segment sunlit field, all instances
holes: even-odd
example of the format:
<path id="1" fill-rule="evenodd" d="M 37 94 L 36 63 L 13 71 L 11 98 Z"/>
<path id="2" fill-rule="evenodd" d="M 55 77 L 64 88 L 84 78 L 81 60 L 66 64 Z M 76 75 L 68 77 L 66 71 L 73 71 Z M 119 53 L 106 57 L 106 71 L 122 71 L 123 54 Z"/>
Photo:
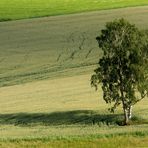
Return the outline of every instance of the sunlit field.
<path id="1" fill-rule="evenodd" d="M 148 5 L 148 1 L 146 0 L 84 0 L 37 0 L 1 0 L 0 3 L 0 21 L 6 21 L 19 19 L 30 18 L 41 17 L 46 16 L 61 15 L 75 13 L 90 11 L 100 10 L 105 9 L 112 9 L 125 7 L 134 6 L 141 6 Z"/>
<path id="2" fill-rule="evenodd" d="M 124 17 L 130 22 L 135 24 L 141 29 L 148 29 L 148 6 L 115 9 L 113 10 L 111 8 L 123 7 L 141 5 L 147 4 L 147 1 L 143 0 L 134 2 L 134 0 L 118 1 L 95 1 L 93 2 L 88 0 L 84 1 L 74 1 L 66 1 L 61 4 L 61 1 L 35 0 L 22 1 L 14 0 L 0 0 L 0 17 L 2 21 L 7 20 L 14 20 L 0 23 L 0 147 L 10 147 L 14 148 L 27 147 L 69 147 L 91 147 L 109 148 L 139 147 L 147 147 L 148 143 L 148 105 L 147 98 L 134 106 L 133 111 L 133 118 L 130 126 L 121 126 L 123 118 L 122 108 L 117 109 L 116 113 L 112 114 L 108 111 L 108 107 L 103 100 L 101 86 L 97 92 L 90 85 L 90 78 L 102 54 L 95 39 L 96 37 L 104 27 L 105 23 L 114 19 Z M 54 15 L 58 15 L 61 14 L 68 14 L 70 15 L 54 16 L 32 19 L 15 20 L 18 19 Z M 83 11 L 99 10 L 101 11 L 85 12 Z M 82 12 L 84 13 L 70 14 L 77 12 Z M 110 9 L 112 10 L 100 10 L 101 9 Z M 8 5 L 4 5 L 6 1 Z"/>
<path id="3" fill-rule="evenodd" d="M 47 80 L 19 85 L 16 86 L 4 87 L 0 89 L 0 96 L 1 100 L 0 109 L 1 114 L 0 115 L 0 139 L 1 143 L 4 147 L 8 145 L 13 146 L 26 146 L 30 145 L 34 146 L 39 144 L 41 146 L 47 146 L 52 145 L 56 147 L 59 144 L 64 147 L 67 145 L 71 145 L 76 146 L 77 142 L 83 145 L 87 144 L 91 146 L 91 141 L 96 147 L 99 142 L 104 143 L 104 147 L 108 145 L 109 146 L 110 141 L 112 141 L 112 146 L 116 138 L 119 138 L 119 141 L 123 140 L 122 142 L 116 143 L 116 146 L 123 146 L 124 142 L 127 146 L 129 145 L 133 146 L 132 138 L 139 146 L 142 145 L 146 146 L 146 142 L 148 135 L 148 109 L 147 111 L 148 104 L 146 99 L 136 105 L 134 108 L 134 113 L 133 124 L 126 127 L 118 126 L 123 119 L 122 115 L 121 108 L 117 110 L 116 114 L 110 114 L 107 110 L 108 106 L 107 106 L 102 99 L 102 94 L 99 88 L 99 93 L 94 90 L 90 88 L 89 81 L 90 75 L 86 74 L 88 75 L 74 76 L 63 78 L 59 78 L 51 80 Z M 143 139 L 140 142 L 139 138 Z M 130 139 L 129 141 L 128 136 Z"/>

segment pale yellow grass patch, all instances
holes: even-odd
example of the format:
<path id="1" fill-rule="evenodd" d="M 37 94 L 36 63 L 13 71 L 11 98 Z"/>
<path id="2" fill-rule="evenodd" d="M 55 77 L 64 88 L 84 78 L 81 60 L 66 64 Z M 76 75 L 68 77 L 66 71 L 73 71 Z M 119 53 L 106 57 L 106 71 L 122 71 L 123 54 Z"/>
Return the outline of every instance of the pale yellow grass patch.
<path id="1" fill-rule="evenodd" d="M 100 90 L 99 95 L 98 94 L 90 85 L 90 74 L 86 74 L 86 75 L 75 76 L 71 77 L 55 79 L 51 80 L 47 80 L 19 85 L 1 88 L 0 89 L 0 112 L 4 113 L 25 112 L 48 112 L 59 111 L 74 110 L 97 109 L 104 108 L 105 103 L 104 103 L 102 99 L 102 94 Z"/>

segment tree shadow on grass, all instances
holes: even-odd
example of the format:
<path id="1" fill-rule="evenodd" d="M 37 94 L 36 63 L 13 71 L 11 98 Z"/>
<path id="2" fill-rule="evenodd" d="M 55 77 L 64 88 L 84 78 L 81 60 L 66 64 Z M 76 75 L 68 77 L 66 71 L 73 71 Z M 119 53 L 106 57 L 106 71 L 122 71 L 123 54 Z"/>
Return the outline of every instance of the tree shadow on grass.
<path id="1" fill-rule="evenodd" d="M 27 126 L 32 125 L 30 126 L 39 125 L 63 125 L 82 124 L 88 125 L 93 124 L 104 124 L 108 125 L 113 124 L 120 124 L 121 120 L 122 122 L 123 116 L 120 114 L 98 114 L 97 112 L 89 110 L 77 110 L 75 111 L 60 112 L 46 113 L 22 113 L 4 114 L 0 114 L 0 124 L 2 125 L 6 124 L 5 125 L 11 124 L 14 125 Z"/>

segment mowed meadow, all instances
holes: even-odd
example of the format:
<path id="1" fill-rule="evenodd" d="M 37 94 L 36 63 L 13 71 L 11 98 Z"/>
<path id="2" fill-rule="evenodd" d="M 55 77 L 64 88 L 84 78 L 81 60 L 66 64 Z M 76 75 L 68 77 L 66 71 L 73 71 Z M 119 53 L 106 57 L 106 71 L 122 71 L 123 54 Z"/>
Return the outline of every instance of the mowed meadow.
<path id="1" fill-rule="evenodd" d="M 91 11 L 97 10 L 110 9 L 127 7 L 132 6 L 141 6 L 148 5 L 148 1 L 146 0 L 100 0 L 54 0 L 8 0 L 1 0 L 0 3 L 0 21 L 8 21 L 12 20 L 28 18 L 32 18 L 48 16 L 59 15 L 63 15 L 67 14 Z"/>
<path id="2" fill-rule="evenodd" d="M 105 10 L 96 12 L 76 14 L 70 15 L 50 17 L 41 18 L 16 21 L 4 22 L 0 22 L 0 86 L 7 86 L 40 80 L 40 79 L 53 78 L 64 76 L 69 76 L 77 74 L 83 74 L 87 72 L 92 72 L 98 61 L 102 53 L 97 44 L 96 37 L 104 27 L 105 23 L 114 19 L 123 17 L 127 19 L 132 23 L 135 23 L 139 28 L 143 29 L 147 29 L 148 19 L 148 6 L 143 6 L 145 7 L 128 8 L 112 10 Z"/>
<path id="3" fill-rule="evenodd" d="M 11 1 L 11 4 L 18 4 L 9 6 L 9 2 L 7 6 L 10 11 L 0 13 L 0 17 L 4 20 L 14 20 L 0 23 L 0 147 L 65 147 L 95 147 L 107 148 L 112 147 L 147 147 L 148 143 L 148 105 L 147 98 L 138 103 L 133 109 L 134 115 L 131 125 L 124 127 L 120 125 L 123 118 L 121 108 L 119 108 L 115 114 L 111 114 L 107 110 L 109 106 L 105 104 L 102 98 L 101 86 L 97 92 L 90 85 L 90 78 L 97 63 L 102 54 L 95 39 L 96 37 L 104 27 L 105 23 L 114 19 L 123 17 L 135 24 L 141 29 L 148 29 L 148 6 L 133 7 L 131 8 L 123 8 L 111 10 L 103 10 L 91 12 L 83 12 L 83 11 L 114 8 L 115 4 L 119 7 L 118 3 L 113 2 L 105 8 L 106 5 L 99 7 L 95 4 L 96 8 L 89 6 L 90 1 L 86 1 L 86 7 L 81 7 L 81 10 L 77 10 L 75 6 L 73 12 L 69 4 L 62 7 L 64 11 L 60 11 L 60 8 L 52 7 L 62 13 L 61 14 L 70 13 L 82 11 L 82 13 L 58 16 L 53 16 L 41 18 L 31 19 L 16 20 L 17 19 L 60 14 L 51 9 L 54 14 L 47 13 L 43 8 L 45 8 L 44 3 L 48 6 L 47 1 L 43 0 L 43 5 L 35 4 L 40 1 L 29 1 L 33 3 L 29 8 L 26 1 Z M 24 11 L 32 8 L 32 6 L 37 7 L 40 12 L 33 11 L 34 14 L 30 16 L 27 10 L 24 14 Z M 133 6 L 138 5 L 138 1 L 135 2 L 131 0 L 126 6 Z M 61 1 L 54 2 L 50 1 L 53 5 L 60 4 Z M 143 6 L 148 2 L 145 1 L 139 1 Z M 66 1 L 63 4 L 70 2 L 76 3 L 77 1 Z M 15 7 L 16 12 L 11 9 L 12 6 Z M 3 4 L 0 8 L 4 8 L 4 1 L 2 0 Z M 119 1 L 119 2 L 126 3 L 126 1 Z M 9 12 L 14 12 L 11 16 Z M 85 1 L 79 1 L 79 4 Z M 124 6 L 120 3 L 120 7 Z M 65 8 L 69 9 L 66 12 Z"/>

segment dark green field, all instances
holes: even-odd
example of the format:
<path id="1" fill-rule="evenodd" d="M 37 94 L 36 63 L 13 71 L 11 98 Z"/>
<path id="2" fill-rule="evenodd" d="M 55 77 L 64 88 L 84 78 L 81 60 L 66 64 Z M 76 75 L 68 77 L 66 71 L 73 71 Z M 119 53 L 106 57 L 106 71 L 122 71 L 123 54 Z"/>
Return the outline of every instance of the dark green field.
<path id="1" fill-rule="evenodd" d="M 57 77 L 66 75 L 74 75 L 79 73 L 83 73 L 92 71 L 94 65 L 98 62 L 101 52 L 98 48 L 97 43 L 95 39 L 96 37 L 104 26 L 106 22 L 114 19 L 123 17 L 128 19 L 131 23 L 135 23 L 139 27 L 143 29 L 148 27 L 148 8 L 146 5 L 145 7 L 129 8 L 101 11 L 97 12 L 85 13 L 73 15 L 51 17 L 29 20 L 18 21 L 8 22 L 4 22 L 0 23 L 0 82 L 0 86 L 4 86 L 18 84 L 23 84 L 21 83 L 42 79 Z"/>

